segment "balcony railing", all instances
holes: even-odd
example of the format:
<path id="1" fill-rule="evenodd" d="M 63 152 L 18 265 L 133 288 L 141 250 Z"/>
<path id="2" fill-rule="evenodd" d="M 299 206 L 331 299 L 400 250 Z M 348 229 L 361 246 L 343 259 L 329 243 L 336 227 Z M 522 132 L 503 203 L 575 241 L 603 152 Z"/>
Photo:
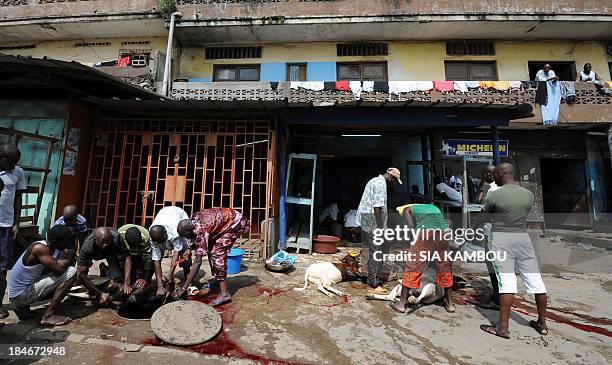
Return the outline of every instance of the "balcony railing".
<path id="1" fill-rule="evenodd" d="M 296 83 L 286 82 L 175 82 L 172 86 L 172 97 L 180 100 L 241 101 L 255 100 L 264 101 L 286 101 L 290 104 L 311 104 L 317 106 L 362 104 L 405 103 L 484 104 L 514 105 L 535 103 L 536 88 L 530 83 L 521 83 L 522 87 L 505 88 L 483 87 L 471 88 L 466 90 L 438 91 L 434 89 L 429 90 L 423 86 L 423 90 L 403 91 L 394 91 L 393 82 L 389 83 L 391 91 L 367 91 L 319 90 L 322 83 Z M 569 82 L 575 88 L 575 97 L 563 101 L 569 104 L 612 105 L 612 97 L 599 91 L 593 83 L 575 82 Z"/>

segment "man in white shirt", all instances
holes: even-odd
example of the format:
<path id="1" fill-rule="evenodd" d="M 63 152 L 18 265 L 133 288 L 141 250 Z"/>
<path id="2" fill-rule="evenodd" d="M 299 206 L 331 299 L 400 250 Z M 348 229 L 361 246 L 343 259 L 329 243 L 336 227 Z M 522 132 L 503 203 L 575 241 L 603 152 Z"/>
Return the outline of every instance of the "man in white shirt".
<path id="1" fill-rule="evenodd" d="M 445 173 L 446 179 L 447 179 L 446 184 L 458 192 L 462 193 L 462 181 L 460 177 L 458 176 L 453 175 L 452 169 L 450 167 L 446 167 L 445 169 Z"/>
<path id="2" fill-rule="evenodd" d="M 545 64 L 542 69 L 537 72 L 535 77 L 535 81 L 558 81 L 559 79 L 551 68 L 550 64 Z"/>
<path id="3" fill-rule="evenodd" d="M 178 223 L 182 220 L 189 219 L 189 215 L 181 208 L 174 206 L 168 206 L 161 209 L 155 217 L 149 230 L 151 241 L 152 257 L 155 274 L 158 286 L 157 295 L 161 296 L 165 295 L 166 291 L 163 281 L 161 262 L 164 250 L 172 250 L 172 255 L 170 273 L 168 278 L 171 286 L 173 283 L 173 277 L 177 264 L 182 267 L 186 279 L 188 277 L 190 268 L 192 264 L 191 259 L 191 253 L 189 249 L 189 244 L 186 238 L 179 236 L 177 229 Z"/>
<path id="4" fill-rule="evenodd" d="M 0 298 L 2 298 L 6 290 L 7 284 L 6 275 L 11 266 L 12 250 L 12 243 L 19 230 L 19 220 L 21 215 L 22 199 L 22 194 L 26 189 L 26 184 L 24 172 L 17 164 L 21 156 L 19 149 L 14 145 L 0 145 L 0 178 L 4 186 L 0 195 Z M 9 314 L 7 310 L 2 307 L 0 299 L 0 319 L 6 318 Z"/>
<path id="5" fill-rule="evenodd" d="M 350 237 L 353 242 L 360 242 L 360 237 L 361 230 L 357 221 L 358 210 L 354 209 L 346 213 L 344 217 L 344 227 L 345 231 Z"/>
<path id="6" fill-rule="evenodd" d="M 442 181 L 441 177 L 437 176 L 434 179 L 434 184 L 438 192 L 442 195 L 443 199 L 459 203 L 460 205 L 462 202 L 462 194 L 451 187 Z"/>

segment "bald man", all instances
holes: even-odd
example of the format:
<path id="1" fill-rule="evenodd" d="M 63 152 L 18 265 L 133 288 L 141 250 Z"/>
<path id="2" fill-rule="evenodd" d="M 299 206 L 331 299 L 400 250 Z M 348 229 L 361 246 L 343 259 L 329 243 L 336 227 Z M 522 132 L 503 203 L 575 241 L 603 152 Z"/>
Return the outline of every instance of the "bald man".
<path id="1" fill-rule="evenodd" d="M 78 209 L 76 205 L 68 205 L 63 208 L 62 216 L 56 220 L 54 225 L 63 225 L 70 229 L 74 233 L 75 245 L 78 254 L 78 248 L 83 241 L 86 237 L 87 233 L 87 222 L 86 218 L 79 214 Z"/>
<path id="2" fill-rule="evenodd" d="M 20 160 L 21 154 L 17 146 L 10 144 L 5 145 L 0 145 L 0 181 L 2 181 L 3 188 L 0 197 L 0 298 L 4 296 L 7 284 L 6 275 L 11 266 L 12 250 L 12 243 L 19 230 L 19 222 L 21 214 L 22 202 L 22 195 L 25 191 L 26 187 L 26 182 L 24 172 L 17 164 Z M 2 305 L 1 298 L 0 300 L 0 320 L 8 317 L 9 313 Z"/>
<path id="3" fill-rule="evenodd" d="M 95 294 L 98 299 L 100 304 L 105 304 L 110 300 L 110 295 L 121 289 L 126 294 L 130 294 L 132 290 L 129 281 L 126 284 L 125 279 L 130 280 L 130 276 L 127 270 L 131 269 L 131 260 L 129 251 L 127 246 L 123 239 L 117 230 L 107 227 L 99 227 L 84 240 L 77 263 L 77 269 L 80 281 L 91 293 Z M 88 272 L 94 261 L 106 260 L 108 267 L 106 275 L 112 279 L 108 287 L 104 290 L 98 289 L 88 277 Z M 101 266 L 101 276 L 105 276 L 103 271 Z"/>
<path id="4" fill-rule="evenodd" d="M 486 332 L 504 338 L 509 338 L 509 318 L 514 296 L 517 292 L 517 281 L 515 272 L 520 273 L 528 293 L 534 294 L 538 313 L 538 319 L 530 321 L 529 325 L 541 335 L 549 334 L 546 323 L 547 297 L 547 291 L 540 273 L 539 264 L 534 248 L 526 227 L 526 219 L 534 203 L 534 193 L 518 185 L 514 178 L 514 169 L 511 164 L 505 163 L 498 166 L 496 173 L 496 182 L 501 187 L 497 190 L 488 194 L 484 201 L 483 211 L 489 214 L 489 222 L 492 222 L 492 231 L 489 237 L 489 250 L 501 255 L 492 263 L 498 280 L 500 311 L 499 321 L 497 325 L 482 324 L 481 329 Z"/>

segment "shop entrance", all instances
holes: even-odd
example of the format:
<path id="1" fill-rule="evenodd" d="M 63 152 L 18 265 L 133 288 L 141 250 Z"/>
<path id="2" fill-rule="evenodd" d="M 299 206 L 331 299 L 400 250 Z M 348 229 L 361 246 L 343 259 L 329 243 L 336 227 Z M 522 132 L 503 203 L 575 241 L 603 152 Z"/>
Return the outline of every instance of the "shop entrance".
<path id="1" fill-rule="evenodd" d="M 548 228 L 564 226 L 589 227 L 590 221 L 588 206 L 587 187 L 585 175 L 585 167 L 583 159 L 573 159 L 539 158 L 540 166 L 545 224 Z"/>

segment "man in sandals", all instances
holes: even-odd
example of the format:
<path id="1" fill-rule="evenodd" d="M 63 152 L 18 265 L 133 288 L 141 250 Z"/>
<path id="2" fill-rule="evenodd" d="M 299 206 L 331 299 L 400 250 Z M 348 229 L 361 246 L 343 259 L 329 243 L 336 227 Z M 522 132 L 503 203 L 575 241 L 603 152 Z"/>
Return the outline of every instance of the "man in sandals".
<path id="1" fill-rule="evenodd" d="M 68 293 L 77 277 L 76 270 L 70 263 L 74 259 L 73 234 L 69 228 L 57 225 L 51 228 L 47 234 L 47 239 L 43 241 L 33 242 L 19 258 L 13 267 L 9 277 L 8 286 L 9 301 L 15 305 L 15 311 L 19 319 L 23 320 L 33 318 L 34 314 L 30 309 L 30 305 L 37 301 L 51 298 L 48 306 L 40 322 L 41 325 L 59 326 L 69 323 L 71 319 L 54 313 L 56 307 Z"/>
<path id="2" fill-rule="evenodd" d="M 227 272 L 227 258 L 231 248 L 238 237 L 249 232 L 249 220 L 238 211 L 228 208 L 212 208 L 203 210 L 192 215 L 190 219 L 180 221 L 177 228 L 178 234 L 182 237 L 195 241 L 196 248 L 195 259 L 187 277 L 181 288 L 172 293 L 172 299 L 176 300 L 185 295 L 194 278 L 199 271 L 203 256 L 207 254 L 212 273 L 220 289 L 220 295 L 210 304 L 217 306 L 230 302 L 231 298 L 226 280 Z"/>
<path id="3" fill-rule="evenodd" d="M 539 270 L 539 265 L 533 245 L 526 228 L 526 220 L 529 212 L 533 207 L 534 195 L 528 190 L 519 186 L 514 179 L 514 170 L 512 164 L 504 163 L 497 168 L 496 183 L 501 187 L 497 190 L 488 194 L 484 201 L 483 211 L 490 214 L 490 221 L 493 225 L 490 237 L 490 251 L 496 252 L 498 256 L 493 265 L 499 283 L 500 303 L 500 313 L 498 325 L 480 325 L 483 331 L 505 338 L 509 338 L 508 326 L 511 307 L 517 288 L 516 269 L 520 273 L 528 292 L 534 294 L 539 317 L 537 321 L 530 321 L 530 326 L 542 335 L 546 335 L 548 331 L 546 324 L 547 294 L 546 289 Z M 505 252 L 505 261 L 503 256 Z"/>

